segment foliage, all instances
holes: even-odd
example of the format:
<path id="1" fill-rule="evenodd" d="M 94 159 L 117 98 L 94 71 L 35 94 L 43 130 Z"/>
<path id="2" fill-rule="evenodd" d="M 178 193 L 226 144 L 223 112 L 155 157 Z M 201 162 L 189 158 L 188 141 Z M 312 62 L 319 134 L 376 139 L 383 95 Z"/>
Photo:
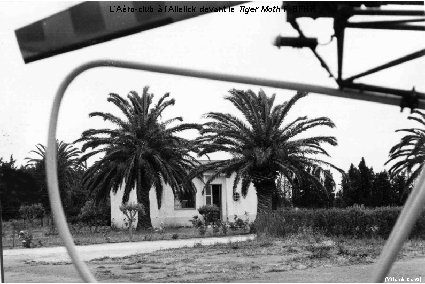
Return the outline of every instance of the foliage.
<path id="1" fill-rule="evenodd" d="M 315 183 L 313 183 L 309 180 L 303 180 L 295 179 L 293 183 L 291 196 L 292 206 L 306 208 L 315 208 L 332 207 L 334 200 L 335 182 L 333 178 L 332 173 L 328 170 L 324 170 L 319 167 L 314 169 L 306 169 L 319 180 L 320 180 L 323 186 L 319 186 Z"/>
<path id="2" fill-rule="evenodd" d="M 411 187 L 407 183 L 406 176 L 402 173 L 390 179 L 390 175 L 385 171 L 380 172 L 375 174 L 372 168 L 367 167 L 364 157 L 356 168 L 352 163 L 350 168 L 342 180 L 342 189 L 337 196 L 334 206 L 339 207 L 352 206 L 356 204 L 362 204 L 367 207 L 396 206 L 403 205 L 408 193 Z"/>
<path id="3" fill-rule="evenodd" d="M 228 226 L 232 231 L 241 230 L 250 231 L 250 226 L 254 223 L 250 223 L 250 222 L 247 211 L 244 215 L 246 217 L 243 219 L 239 217 L 235 213 L 233 220 L 233 222 L 228 222 Z"/>
<path id="4" fill-rule="evenodd" d="M 18 235 L 18 236 L 22 243 L 23 247 L 27 248 L 31 248 L 32 240 L 33 242 L 33 237 L 31 233 L 27 231 L 20 231 Z"/>
<path id="5" fill-rule="evenodd" d="M 198 228 L 203 225 L 204 225 L 204 222 L 196 215 L 197 216 L 193 216 L 191 220 L 188 220 L 193 224 L 191 225 L 195 228 Z"/>
<path id="6" fill-rule="evenodd" d="M 109 200 L 101 203 L 96 203 L 93 199 L 89 199 L 82 208 L 78 216 L 78 221 L 92 228 L 93 226 L 96 233 L 98 227 L 106 225 L 110 223 L 110 204 Z"/>
<path id="7" fill-rule="evenodd" d="M 193 218 L 189 221 L 191 222 L 193 227 L 198 229 L 199 234 L 203 236 L 204 235 L 205 235 L 207 227 L 206 223 L 197 216 L 193 216 Z"/>
<path id="8" fill-rule="evenodd" d="M 410 185 L 418 176 L 425 161 L 425 113 L 415 109 L 408 118 L 419 123 L 421 127 L 406 129 L 399 129 L 395 131 L 405 133 L 405 137 L 401 138 L 400 142 L 390 149 L 389 160 L 385 163 L 388 164 L 393 163 L 389 171 L 392 178 L 403 173 L 408 173 L 409 175 L 406 183 Z"/>
<path id="9" fill-rule="evenodd" d="M 193 216 L 193 217 L 190 221 L 195 229 L 196 227 L 200 235 L 205 235 L 209 224 L 211 224 L 212 232 L 215 235 L 221 233 L 227 236 L 229 228 L 233 231 L 241 231 L 246 232 L 255 233 L 254 228 L 254 223 L 249 220 L 247 212 L 245 214 L 245 218 L 243 219 L 235 215 L 233 221 L 231 222 L 218 219 L 213 222 L 208 223 L 208 224 L 201 219 L 197 216 Z M 205 221 L 205 216 L 204 219 Z"/>
<path id="10" fill-rule="evenodd" d="M 0 157 L 0 196 L 3 219 L 8 220 L 14 218 L 19 218 L 19 209 L 21 205 L 41 202 L 44 194 L 41 189 L 32 175 L 26 168 L 22 167 L 18 168 L 15 164 L 16 160 L 11 156 L 9 161 L 5 161 Z"/>
<path id="11" fill-rule="evenodd" d="M 60 194 L 66 216 L 72 220 L 78 216 L 80 210 L 87 199 L 87 195 L 81 189 L 81 177 L 86 168 L 86 164 L 79 159 L 81 153 L 79 149 L 72 144 L 67 143 L 63 141 L 57 141 L 56 146 L 58 177 L 58 181 Z M 41 202 L 47 213 L 50 212 L 50 205 L 48 197 L 47 182 L 45 163 L 47 152 L 47 147 L 41 144 L 36 144 L 36 150 L 29 152 L 35 156 L 33 157 L 26 157 L 27 163 L 26 168 L 37 181 L 38 187 L 39 185 L 42 190 Z"/>
<path id="12" fill-rule="evenodd" d="M 186 130 L 195 130 L 201 127 L 195 124 L 180 123 L 176 125 L 171 125 L 184 119 L 177 117 L 162 121 L 161 118 L 168 107 L 175 104 L 175 99 L 168 99 L 169 93 L 161 97 L 154 106 L 153 101 L 153 94 L 147 92 L 149 87 L 145 87 L 141 96 L 132 90 L 126 100 L 117 94 L 110 94 L 107 100 L 115 105 L 124 114 L 125 120 L 111 113 L 95 112 L 91 113 L 89 117 L 100 117 L 116 126 L 112 129 L 91 129 L 83 132 L 81 138 L 76 142 L 84 142 L 82 151 L 92 150 L 81 157 L 84 161 L 96 155 L 103 155 L 101 159 L 95 162 L 86 172 L 83 179 L 83 185 L 94 195 L 96 202 L 105 199 L 109 194 L 111 190 L 116 193 L 123 185 L 123 204 L 128 201 L 130 192 L 135 188 L 137 193 L 137 202 L 144 206 L 145 214 L 139 214 L 138 227 L 151 228 L 149 193 L 150 189 L 154 186 L 159 208 L 161 205 L 163 184 L 169 185 L 174 193 L 183 192 L 197 192 L 192 180 L 187 178 L 187 172 L 194 168 L 198 163 L 189 153 L 195 150 L 192 142 L 176 135 Z"/>
<path id="13" fill-rule="evenodd" d="M 19 212 L 22 218 L 32 224 L 35 218 L 43 218 L 45 212 L 44 208 L 42 204 L 38 203 L 39 204 L 25 205 L 21 205 Z"/>
<path id="14" fill-rule="evenodd" d="M 205 223 L 205 225 L 214 224 L 220 217 L 220 208 L 215 205 L 205 205 L 199 208 L 198 207 L 198 212 L 202 215 Z"/>
<path id="15" fill-rule="evenodd" d="M 217 177 L 221 174 L 229 174 L 235 172 L 236 176 L 233 186 L 234 192 L 240 182 L 242 195 L 246 196 L 251 183 L 255 185 L 258 201 L 257 210 L 259 214 L 272 210 L 272 196 L 276 191 L 276 180 L 280 173 L 290 179 L 295 176 L 302 180 L 309 179 L 321 186 L 320 182 L 306 170 L 306 166 L 312 168 L 325 165 L 336 168 L 316 156 L 330 156 L 322 146 L 326 145 L 337 146 L 336 138 L 331 136 L 317 136 L 301 138 L 297 135 L 319 126 L 334 128 L 335 124 L 327 117 L 308 119 L 306 115 L 288 123 L 285 119 L 289 111 L 298 100 L 304 97 L 308 94 L 300 92 L 283 104 L 274 104 L 275 95 L 268 97 L 261 89 L 257 96 L 252 90 L 245 91 L 233 89 L 225 99 L 232 103 L 244 117 L 245 121 L 229 113 L 211 112 L 205 115 L 211 121 L 204 123 L 201 135 L 196 141 L 202 149 L 198 155 L 206 155 L 216 152 L 227 152 L 233 157 L 229 160 L 217 161 L 201 165 L 192 175 L 197 176 L 206 171 L 214 172 L 205 183 L 205 188 Z"/>
<path id="16" fill-rule="evenodd" d="M 288 234 L 301 232 L 306 229 L 310 229 L 315 233 L 319 232 L 329 236 L 344 236 L 358 238 L 365 238 L 378 237 L 387 238 L 393 227 L 401 210 L 401 207 L 384 207 L 372 209 L 357 206 L 343 209 L 336 208 L 330 209 L 309 209 L 287 210 L 276 211 L 270 214 L 258 217 L 259 219 L 256 223 L 256 228 L 259 233 L 273 236 L 282 237 Z M 425 238 L 425 212 L 423 212 L 410 234 L 410 238 Z"/>
<path id="17" fill-rule="evenodd" d="M 137 221 L 136 216 L 138 214 L 144 214 L 144 208 L 142 204 L 132 203 L 125 203 L 127 204 L 122 204 L 119 208 L 122 213 L 126 216 L 126 219 L 124 219 L 128 228 L 130 241 L 133 241 L 133 228 L 136 221 Z"/>

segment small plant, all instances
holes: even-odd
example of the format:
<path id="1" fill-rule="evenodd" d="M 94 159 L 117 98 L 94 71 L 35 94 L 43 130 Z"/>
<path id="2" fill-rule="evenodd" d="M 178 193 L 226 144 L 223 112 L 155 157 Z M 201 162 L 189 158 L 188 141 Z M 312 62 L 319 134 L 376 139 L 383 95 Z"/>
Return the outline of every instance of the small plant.
<path id="1" fill-rule="evenodd" d="M 252 234 L 256 234 L 257 232 L 256 227 L 254 222 L 251 222 L 249 225 L 249 233 Z"/>
<path id="2" fill-rule="evenodd" d="M 172 236 L 172 238 L 173 240 L 178 239 L 179 235 L 176 233 L 175 232 Z"/>
<path id="3" fill-rule="evenodd" d="M 228 222 L 221 222 L 220 226 L 221 228 L 222 233 L 225 235 L 229 234 L 228 233 L 228 230 L 229 226 Z"/>
<path id="4" fill-rule="evenodd" d="M 33 238 L 32 234 L 27 231 L 20 231 L 18 235 L 20 240 L 21 240 L 23 247 L 27 248 L 31 248 L 31 246 Z"/>
<path id="5" fill-rule="evenodd" d="M 221 223 L 219 224 L 213 224 L 212 226 L 213 234 L 218 234 L 220 231 Z"/>
<path id="6" fill-rule="evenodd" d="M 309 251 L 312 253 L 311 258 L 322 258 L 329 257 L 330 255 L 330 253 L 331 247 L 326 246 L 321 244 L 314 244 L 306 247 L 308 251 Z"/>
<path id="7" fill-rule="evenodd" d="M 342 242 L 337 242 L 337 254 L 340 255 L 350 255 L 350 251 L 348 250 Z"/>
<path id="8" fill-rule="evenodd" d="M 123 204 L 120 206 L 120 210 L 126 217 L 126 225 L 128 226 L 129 234 L 130 241 L 133 241 L 133 226 L 134 226 L 137 219 L 136 216 L 137 213 L 142 214 L 144 214 L 144 208 L 142 204 L 134 203 L 126 203 L 128 204 Z"/>
<path id="9" fill-rule="evenodd" d="M 154 229 L 155 231 L 156 232 L 160 234 L 164 234 L 165 232 L 165 226 L 163 222 L 161 222 L 159 226 L 160 227 L 158 227 Z"/>
<path id="10" fill-rule="evenodd" d="M 238 229 L 243 228 L 245 224 L 244 220 L 240 218 L 236 215 L 234 217 L 234 221 L 235 225 Z"/>
<path id="11" fill-rule="evenodd" d="M 197 216 L 193 216 L 193 218 L 189 221 L 191 222 L 193 227 L 195 228 L 199 228 L 199 227 L 204 225 L 204 222 Z"/>
<path id="12" fill-rule="evenodd" d="M 207 228 L 204 224 L 198 227 L 199 234 L 203 236 L 203 234 L 204 236 L 206 232 L 206 228 Z"/>

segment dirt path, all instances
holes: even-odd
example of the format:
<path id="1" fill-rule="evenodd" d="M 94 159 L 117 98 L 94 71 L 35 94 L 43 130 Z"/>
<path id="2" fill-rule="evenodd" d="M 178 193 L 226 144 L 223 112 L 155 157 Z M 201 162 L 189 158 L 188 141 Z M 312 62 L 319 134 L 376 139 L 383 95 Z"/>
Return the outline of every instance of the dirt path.
<path id="1" fill-rule="evenodd" d="M 98 258 L 109 257 L 122 257 L 130 255 L 154 252 L 158 250 L 185 247 L 192 247 L 196 244 L 209 245 L 219 243 L 237 242 L 255 239 L 255 235 L 240 235 L 236 236 L 209 238 L 197 238 L 177 240 L 166 240 L 154 241 L 115 243 L 98 244 L 94 245 L 76 246 L 83 260 L 88 261 Z M 51 247 L 47 248 L 19 249 L 4 250 L 4 260 L 5 264 L 25 261 L 46 262 L 69 262 L 71 260 L 66 251 L 65 247 Z"/>

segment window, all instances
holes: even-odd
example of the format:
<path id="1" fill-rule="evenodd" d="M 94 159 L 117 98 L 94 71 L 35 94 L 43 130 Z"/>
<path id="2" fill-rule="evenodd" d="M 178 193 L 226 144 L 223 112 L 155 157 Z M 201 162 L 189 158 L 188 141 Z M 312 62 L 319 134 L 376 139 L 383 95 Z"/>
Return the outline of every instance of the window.
<path id="1" fill-rule="evenodd" d="M 212 205 L 212 192 L 211 185 L 209 185 L 206 189 L 205 195 L 206 197 L 206 205 Z"/>
<path id="2" fill-rule="evenodd" d="M 196 198 L 195 193 L 186 192 L 184 193 L 178 193 L 175 195 L 174 202 L 174 208 L 177 209 L 195 209 L 196 207 Z"/>

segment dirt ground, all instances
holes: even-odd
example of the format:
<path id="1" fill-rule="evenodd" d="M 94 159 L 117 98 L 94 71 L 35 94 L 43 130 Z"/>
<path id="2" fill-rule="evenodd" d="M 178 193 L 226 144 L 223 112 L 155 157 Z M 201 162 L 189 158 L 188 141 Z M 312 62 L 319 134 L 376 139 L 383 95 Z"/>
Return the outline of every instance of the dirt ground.
<path id="1" fill-rule="evenodd" d="M 283 239 L 265 239 L 261 238 L 252 241 L 206 246 L 199 245 L 192 248 L 169 249 L 146 254 L 142 254 L 118 258 L 107 258 L 97 259 L 89 262 L 89 266 L 98 280 L 105 282 L 357 282 L 370 281 L 370 276 L 373 271 L 373 265 L 383 245 L 384 240 L 358 240 L 315 238 L 304 236 L 293 236 Z M 73 266 L 69 263 L 48 263 L 28 261 L 24 263 L 6 263 L 5 272 L 5 282 L 80 282 Z M 407 242 L 391 275 L 408 277 L 422 277 L 422 282 L 425 282 L 425 241 L 412 240 Z"/>

